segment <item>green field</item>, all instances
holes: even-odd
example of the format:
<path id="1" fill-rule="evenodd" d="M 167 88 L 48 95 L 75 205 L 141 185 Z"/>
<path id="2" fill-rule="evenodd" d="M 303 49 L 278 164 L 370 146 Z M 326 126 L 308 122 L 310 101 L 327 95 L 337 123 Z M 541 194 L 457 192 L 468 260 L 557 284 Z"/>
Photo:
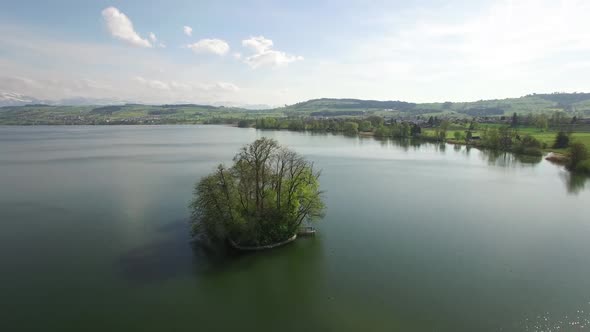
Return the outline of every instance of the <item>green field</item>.
<path id="1" fill-rule="evenodd" d="M 284 116 L 274 111 L 262 110 L 247 110 L 241 108 L 186 104 L 180 105 L 149 105 L 128 104 L 124 105 L 98 106 L 59 106 L 39 105 L 0 107 L 0 125 L 97 125 L 120 124 L 170 124 L 219 123 L 239 119 L 253 119 L 268 116 Z"/>
<path id="2" fill-rule="evenodd" d="M 565 149 L 558 149 L 552 148 L 556 136 L 558 131 L 556 130 L 551 130 L 543 131 L 537 128 L 531 127 L 518 127 L 517 130 L 520 135 L 531 135 L 548 146 L 544 151 L 565 152 Z M 590 150 L 590 132 L 573 132 L 570 137 L 573 142 L 577 141 L 586 145 Z M 456 124 L 452 124 L 446 135 L 447 139 L 454 140 L 454 131 L 463 131 L 468 128 Z M 429 136 L 434 136 L 434 128 L 423 128 L 422 133 Z M 480 124 L 480 131 L 482 127 L 495 127 L 502 126 L 499 124 Z M 474 131 L 472 135 L 477 136 L 482 133 L 479 131 Z"/>

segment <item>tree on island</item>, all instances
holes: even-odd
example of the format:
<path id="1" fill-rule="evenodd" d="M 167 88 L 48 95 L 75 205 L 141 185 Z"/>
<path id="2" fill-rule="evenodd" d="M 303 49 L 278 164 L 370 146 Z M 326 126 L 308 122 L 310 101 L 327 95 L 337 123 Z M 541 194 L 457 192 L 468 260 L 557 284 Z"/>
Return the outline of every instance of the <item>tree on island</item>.
<path id="1" fill-rule="evenodd" d="M 201 179 L 195 186 L 193 200 L 191 204 L 191 219 L 193 234 L 201 234 L 213 241 L 225 241 L 242 246 L 267 246 L 285 241 L 293 237 L 303 222 L 316 220 L 323 216 L 324 205 L 319 188 L 319 180 L 320 172 L 314 170 L 313 164 L 295 152 L 280 146 L 275 139 L 261 138 L 243 147 L 233 160 L 233 166 L 228 168 L 220 164 L 213 173 Z"/>

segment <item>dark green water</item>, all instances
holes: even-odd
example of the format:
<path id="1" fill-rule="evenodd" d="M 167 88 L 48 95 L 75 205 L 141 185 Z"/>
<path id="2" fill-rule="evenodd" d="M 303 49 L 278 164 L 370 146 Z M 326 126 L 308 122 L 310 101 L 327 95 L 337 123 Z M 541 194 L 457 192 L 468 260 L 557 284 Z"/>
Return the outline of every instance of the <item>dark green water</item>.
<path id="1" fill-rule="evenodd" d="M 0 331 L 508 331 L 589 330 L 590 308 L 590 185 L 579 179 L 571 179 L 564 170 L 545 161 L 521 162 L 512 156 L 427 144 L 418 146 L 389 141 L 211 126 L 113 126 L 109 127 L 0 127 Z M 229 162 L 240 146 L 267 135 L 305 155 L 323 169 L 322 186 L 326 193 L 327 217 L 318 225 L 319 235 L 267 253 L 214 258 L 192 247 L 188 236 L 187 209 L 193 183 L 221 161 Z"/>

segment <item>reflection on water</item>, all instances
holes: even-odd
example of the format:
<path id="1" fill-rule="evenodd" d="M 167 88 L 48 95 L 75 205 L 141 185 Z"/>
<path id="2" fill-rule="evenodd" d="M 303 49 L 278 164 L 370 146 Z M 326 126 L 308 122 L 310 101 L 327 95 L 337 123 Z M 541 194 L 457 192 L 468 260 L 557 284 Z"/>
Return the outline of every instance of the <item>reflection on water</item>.
<path id="1" fill-rule="evenodd" d="M 228 246 L 216 246 L 196 238 L 191 241 L 191 244 L 194 257 L 194 271 L 197 275 L 201 274 L 212 275 L 224 273 L 235 269 L 240 270 L 246 268 L 250 265 L 260 263 L 260 258 L 264 261 L 264 257 L 270 258 L 272 256 L 283 256 L 288 257 L 289 266 L 304 266 L 307 270 L 311 263 L 318 262 L 324 256 L 320 236 L 313 237 L 303 237 L 299 238 L 295 241 L 274 250 L 252 251 L 244 251 L 236 250 Z M 308 270 L 305 274 L 309 274 Z"/>
<path id="2" fill-rule="evenodd" d="M 515 154 L 508 152 L 494 150 L 482 149 L 480 151 L 480 155 L 484 161 L 487 161 L 488 165 L 499 166 L 501 167 L 534 166 L 542 161 L 542 156 L 532 156 Z"/>
<path id="3" fill-rule="evenodd" d="M 393 138 L 373 137 L 372 139 L 380 142 L 380 146 L 386 147 L 390 146 L 402 148 L 406 153 L 411 148 L 415 151 L 419 150 L 421 146 L 429 145 L 434 146 L 436 150 L 444 152 L 446 149 L 446 144 L 442 144 L 426 141 L 416 138 Z"/>
<path id="4" fill-rule="evenodd" d="M 562 179 L 567 189 L 567 193 L 577 195 L 585 188 L 586 182 L 588 180 L 588 176 L 584 175 L 576 174 L 570 172 L 566 172 L 561 174 Z"/>
<path id="5" fill-rule="evenodd" d="M 192 258 L 188 234 L 189 229 L 187 220 L 177 220 L 156 228 L 157 238 L 141 246 L 132 249 L 123 253 L 117 261 L 117 268 L 128 281 L 133 282 L 159 282 L 178 277 L 180 275 L 190 273 L 188 268 L 186 262 Z"/>

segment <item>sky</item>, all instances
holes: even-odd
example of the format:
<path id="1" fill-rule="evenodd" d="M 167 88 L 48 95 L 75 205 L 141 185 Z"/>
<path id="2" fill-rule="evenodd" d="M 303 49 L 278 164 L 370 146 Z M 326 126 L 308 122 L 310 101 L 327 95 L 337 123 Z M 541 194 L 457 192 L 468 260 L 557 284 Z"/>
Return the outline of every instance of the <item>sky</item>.
<path id="1" fill-rule="evenodd" d="M 51 1 L 0 0 L 0 92 L 17 93 L 45 100 L 85 98 L 148 103 L 175 103 L 182 102 L 233 105 L 283 105 L 321 97 L 411 101 L 415 102 L 466 101 L 523 96 L 530 93 L 563 92 L 590 92 L 590 1 L 563 0 L 481 1 L 450 0 L 398 1 L 345 0 L 335 1 L 196 1 L 184 0 L 150 1 L 55 0 Z"/>

